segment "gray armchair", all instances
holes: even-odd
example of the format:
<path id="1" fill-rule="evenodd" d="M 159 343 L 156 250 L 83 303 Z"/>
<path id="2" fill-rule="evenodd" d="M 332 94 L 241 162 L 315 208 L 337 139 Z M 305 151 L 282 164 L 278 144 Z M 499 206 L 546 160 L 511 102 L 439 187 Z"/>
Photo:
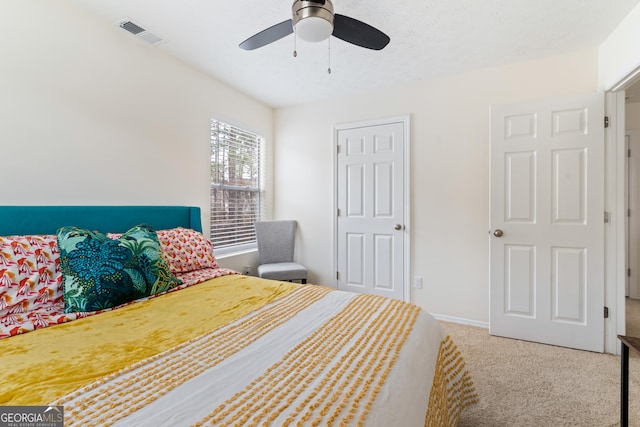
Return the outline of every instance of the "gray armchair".
<path id="1" fill-rule="evenodd" d="M 270 221 L 257 221 L 255 224 L 256 235 L 258 247 L 259 265 L 257 269 L 258 276 L 262 278 L 275 280 L 288 281 L 300 280 L 304 284 L 307 280 L 307 271 L 305 267 L 299 264 L 294 262 L 295 235 L 297 224 L 295 220 L 272 220 Z"/>

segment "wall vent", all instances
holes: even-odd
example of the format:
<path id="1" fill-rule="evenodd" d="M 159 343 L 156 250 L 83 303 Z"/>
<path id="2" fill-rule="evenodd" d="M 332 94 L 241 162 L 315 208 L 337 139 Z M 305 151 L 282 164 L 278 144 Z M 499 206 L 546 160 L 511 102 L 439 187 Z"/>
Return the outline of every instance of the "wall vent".
<path id="1" fill-rule="evenodd" d="M 141 39 L 155 46 L 165 41 L 160 37 L 152 33 L 130 19 L 128 18 L 124 18 L 114 23 L 117 26 L 128 32 L 136 37 Z"/>

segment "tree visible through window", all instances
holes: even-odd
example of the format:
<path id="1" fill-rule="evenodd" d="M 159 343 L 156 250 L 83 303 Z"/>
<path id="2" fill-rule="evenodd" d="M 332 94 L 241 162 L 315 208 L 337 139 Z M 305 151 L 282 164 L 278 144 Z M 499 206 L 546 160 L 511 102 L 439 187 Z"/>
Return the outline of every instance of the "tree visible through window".
<path id="1" fill-rule="evenodd" d="M 216 120 L 212 120 L 211 135 L 211 239 L 216 249 L 230 248 L 241 249 L 246 246 L 256 245 L 254 223 L 263 217 L 264 194 L 263 185 L 263 137 Z"/>

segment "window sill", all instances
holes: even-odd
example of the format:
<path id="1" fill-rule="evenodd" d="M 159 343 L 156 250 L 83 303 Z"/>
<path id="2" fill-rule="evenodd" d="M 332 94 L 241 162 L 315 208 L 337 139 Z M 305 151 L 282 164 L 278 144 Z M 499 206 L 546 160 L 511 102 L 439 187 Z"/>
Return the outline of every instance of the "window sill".
<path id="1" fill-rule="evenodd" d="M 224 250 L 221 254 L 215 253 L 215 255 L 216 259 L 220 259 L 222 260 L 227 258 L 231 258 L 237 256 L 257 252 L 257 247 L 252 247 L 254 248 L 240 249 L 232 249 L 225 251 Z"/>

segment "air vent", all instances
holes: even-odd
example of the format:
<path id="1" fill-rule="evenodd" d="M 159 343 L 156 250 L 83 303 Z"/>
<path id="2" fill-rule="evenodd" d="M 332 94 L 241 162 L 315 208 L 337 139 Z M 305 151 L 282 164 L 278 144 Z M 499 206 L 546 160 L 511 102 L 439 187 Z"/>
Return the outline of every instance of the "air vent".
<path id="1" fill-rule="evenodd" d="M 125 30 L 136 37 L 141 39 L 153 45 L 157 45 L 164 41 L 163 39 L 147 30 L 140 25 L 134 22 L 130 18 L 125 18 L 113 23 L 117 26 Z"/>

